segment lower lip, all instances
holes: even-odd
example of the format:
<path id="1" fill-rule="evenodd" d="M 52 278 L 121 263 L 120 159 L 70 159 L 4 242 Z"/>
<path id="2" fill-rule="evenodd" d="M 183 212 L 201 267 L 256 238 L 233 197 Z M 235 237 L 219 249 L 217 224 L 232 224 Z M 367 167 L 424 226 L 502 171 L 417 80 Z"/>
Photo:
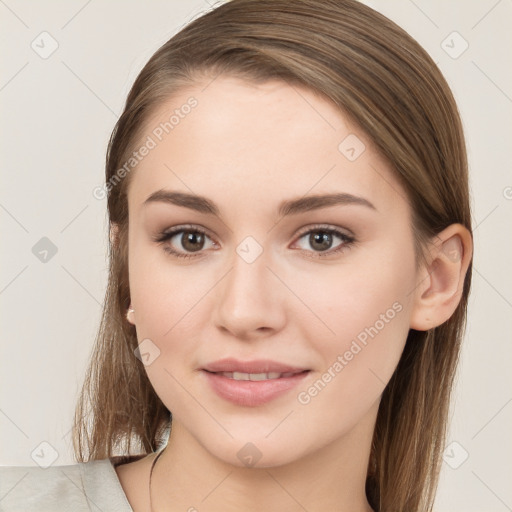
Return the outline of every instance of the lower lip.
<path id="1" fill-rule="evenodd" d="M 309 373 L 309 370 L 290 377 L 257 381 L 243 381 L 231 379 L 216 373 L 207 372 L 203 370 L 202 372 L 206 377 L 210 385 L 217 395 L 226 400 L 236 405 L 253 407 L 265 404 L 289 391 L 300 383 Z"/>

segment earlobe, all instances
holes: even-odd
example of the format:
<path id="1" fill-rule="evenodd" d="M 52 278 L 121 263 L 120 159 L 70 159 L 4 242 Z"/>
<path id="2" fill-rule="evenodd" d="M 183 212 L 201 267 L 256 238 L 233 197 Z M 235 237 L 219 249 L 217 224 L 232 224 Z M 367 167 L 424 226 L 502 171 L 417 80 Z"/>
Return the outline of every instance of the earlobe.
<path id="1" fill-rule="evenodd" d="M 452 224 L 434 238 L 431 245 L 428 265 L 423 267 L 418 274 L 418 285 L 415 291 L 414 302 L 410 320 L 410 328 L 424 331 L 440 325 L 450 318 L 459 303 L 462 294 L 465 278 L 472 256 L 472 238 L 469 230 L 460 224 Z"/>
<path id="2" fill-rule="evenodd" d="M 134 318 L 133 319 L 135 310 L 130 306 L 127 311 L 126 316 L 127 320 L 130 324 L 135 325 Z"/>
<path id="3" fill-rule="evenodd" d="M 112 247 L 116 247 L 118 243 L 118 235 L 119 227 L 117 223 L 111 223 L 110 226 L 110 240 Z"/>

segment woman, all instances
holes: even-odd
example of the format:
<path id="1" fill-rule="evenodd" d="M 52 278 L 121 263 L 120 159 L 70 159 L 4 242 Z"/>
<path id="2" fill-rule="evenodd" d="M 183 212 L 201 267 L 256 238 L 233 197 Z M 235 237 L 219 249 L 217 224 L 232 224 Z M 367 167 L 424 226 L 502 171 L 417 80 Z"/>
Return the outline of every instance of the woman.
<path id="1" fill-rule="evenodd" d="M 459 115 L 448 85 L 426 52 L 406 33 L 382 15 L 352 0 L 232 0 L 190 23 L 156 52 L 137 78 L 111 138 L 107 156 L 105 188 L 111 225 L 110 277 L 98 339 L 75 418 L 75 447 L 78 464 L 70 467 L 2 469 L 6 492 L 25 474 L 29 476 L 3 502 L 8 511 L 37 501 L 39 510 L 87 509 L 88 502 L 103 510 L 142 511 L 173 510 L 255 510 L 424 511 L 432 509 L 444 440 L 451 389 L 463 332 L 471 275 L 472 241 L 465 145 Z"/>

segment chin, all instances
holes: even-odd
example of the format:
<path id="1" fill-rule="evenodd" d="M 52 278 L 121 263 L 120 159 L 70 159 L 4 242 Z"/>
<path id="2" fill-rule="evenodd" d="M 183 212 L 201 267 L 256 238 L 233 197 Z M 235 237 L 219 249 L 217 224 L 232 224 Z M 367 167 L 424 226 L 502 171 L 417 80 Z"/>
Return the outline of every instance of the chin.
<path id="1" fill-rule="evenodd" d="M 281 436 L 276 436 L 272 439 L 261 436 L 246 434 L 235 438 L 216 443 L 211 443 L 211 438 L 202 446 L 206 449 L 215 457 L 225 463 L 240 468 L 253 468 L 260 469 L 284 466 L 293 463 L 306 455 L 308 451 L 303 439 L 295 439 L 289 436 L 285 439 Z M 312 452 L 316 447 L 310 447 Z"/>

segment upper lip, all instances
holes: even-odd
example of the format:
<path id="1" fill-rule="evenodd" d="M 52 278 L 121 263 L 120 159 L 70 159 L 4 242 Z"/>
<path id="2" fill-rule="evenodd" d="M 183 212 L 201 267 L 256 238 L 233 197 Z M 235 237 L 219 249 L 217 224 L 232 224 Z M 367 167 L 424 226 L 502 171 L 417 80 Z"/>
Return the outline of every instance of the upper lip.
<path id="1" fill-rule="evenodd" d="M 299 373 L 308 369 L 304 368 L 296 367 L 270 360 L 260 359 L 262 360 L 241 361 L 233 358 L 225 358 L 208 364 L 204 366 L 203 370 L 216 373 L 225 372 L 258 373 L 268 373 L 272 372 L 281 373 Z"/>

